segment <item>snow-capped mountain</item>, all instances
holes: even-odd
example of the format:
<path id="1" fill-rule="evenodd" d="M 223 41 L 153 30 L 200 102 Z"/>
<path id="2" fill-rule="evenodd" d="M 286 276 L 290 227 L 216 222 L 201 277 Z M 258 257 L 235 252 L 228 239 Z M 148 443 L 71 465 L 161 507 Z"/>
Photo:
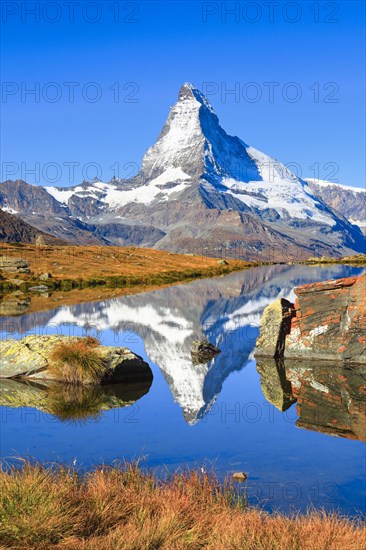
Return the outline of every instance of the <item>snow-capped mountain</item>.
<path id="1" fill-rule="evenodd" d="M 296 177 L 281 163 L 224 131 L 210 104 L 200 91 L 190 84 L 184 84 L 180 90 L 177 103 L 171 108 L 168 118 L 155 144 L 146 151 L 139 174 L 131 179 L 108 182 L 86 182 L 74 187 L 46 187 L 42 190 L 57 207 L 61 219 L 83 224 L 82 230 L 91 232 L 94 237 L 115 244 L 138 244 L 181 252 L 200 252 L 204 249 L 215 255 L 220 246 L 237 253 L 237 247 L 245 258 L 268 259 L 280 256 L 284 259 L 294 259 L 322 253 L 340 255 L 364 250 L 366 241 L 360 230 L 311 191 L 307 182 Z M 19 202 L 9 191 L 12 182 L 4 182 L 0 191 L 0 204 L 17 211 L 20 216 L 30 216 L 30 212 L 19 208 Z M 44 216 L 44 210 L 32 207 L 32 224 L 37 226 L 37 217 Z M 72 231 L 66 222 L 68 232 Z"/>
<path id="2" fill-rule="evenodd" d="M 321 199 L 325 203 L 338 211 L 352 223 L 358 225 L 366 233 L 366 186 L 362 188 L 353 187 L 323 180 L 311 179 L 306 179 L 313 193 Z"/>

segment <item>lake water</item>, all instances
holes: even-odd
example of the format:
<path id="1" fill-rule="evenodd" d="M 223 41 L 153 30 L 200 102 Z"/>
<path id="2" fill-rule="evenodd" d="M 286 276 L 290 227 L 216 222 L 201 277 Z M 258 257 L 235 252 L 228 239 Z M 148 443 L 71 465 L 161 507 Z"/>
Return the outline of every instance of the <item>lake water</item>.
<path id="1" fill-rule="evenodd" d="M 365 369 L 336 367 L 330 372 L 315 362 L 309 365 L 286 364 L 286 376 L 298 393 L 297 404 L 273 364 L 264 363 L 257 366 L 253 355 L 261 313 L 266 306 L 278 297 L 293 298 L 293 288 L 301 284 L 359 274 L 361 269 L 344 266 L 321 267 L 291 266 L 266 266 L 214 279 L 201 280 L 152 292 L 71 306 L 0 319 L 3 338 L 34 334 L 97 335 L 103 344 L 125 346 L 142 356 L 152 368 L 154 377 L 151 387 L 141 384 L 137 387 L 108 389 L 93 399 L 94 407 L 105 409 L 82 420 L 59 415 L 51 394 L 46 387 L 2 381 L 1 402 L 12 406 L 1 406 L 1 456 L 10 461 L 27 456 L 44 461 L 74 462 L 79 468 L 89 468 L 102 462 L 111 464 L 116 460 L 143 457 L 142 467 L 158 467 L 161 474 L 187 466 L 215 470 L 221 478 L 238 470 L 248 474 L 248 483 L 237 487 L 247 492 L 248 500 L 270 510 L 303 510 L 311 505 L 328 509 L 335 508 L 350 514 L 366 511 L 365 440 Z M 204 337 L 220 348 L 221 353 L 206 364 L 193 365 L 190 351 L 192 340 Z"/>

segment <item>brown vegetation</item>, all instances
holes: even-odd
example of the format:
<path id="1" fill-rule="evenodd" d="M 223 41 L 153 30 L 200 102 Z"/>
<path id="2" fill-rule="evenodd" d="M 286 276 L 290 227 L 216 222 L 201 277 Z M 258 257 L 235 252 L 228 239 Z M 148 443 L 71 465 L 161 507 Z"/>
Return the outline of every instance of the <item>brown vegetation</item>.
<path id="1" fill-rule="evenodd" d="M 82 246 L 37 246 L 14 244 L 0 244 L 0 256 L 21 258 L 29 262 L 31 274 L 12 274 L 0 272 L 0 308 L 7 311 L 19 302 L 27 312 L 45 311 L 56 307 L 61 303 L 65 305 L 108 299 L 123 295 L 149 291 L 200 278 L 219 276 L 232 272 L 249 268 L 257 264 L 237 260 L 221 263 L 218 259 L 199 256 L 182 255 L 156 250 L 131 247 L 127 248 L 117 247 Z M 43 292 L 28 291 L 30 287 L 42 286 Z M 47 273 L 51 276 L 41 280 L 40 276 Z"/>
<path id="2" fill-rule="evenodd" d="M 155 275 L 172 272 L 180 272 L 190 270 L 216 269 L 218 274 L 231 264 L 232 269 L 251 267 L 250 263 L 237 260 L 231 260 L 228 265 L 219 265 L 217 259 L 197 255 L 175 254 L 169 252 L 150 249 L 130 247 L 98 246 L 46 246 L 28 245 L 14 246 L 3 243 L 0 247 L 0 255 L 19 257 L 30 262 L 30 269 L 36 276 L 46 272 L 51 272 L 53 278 L 60 279 L 85 279 L 110 276 L 124 276 L 129 277 Z"/>
<path id="3" fill-rule="evenodd" d="M 94 349 L 99 345 L 99 341 L 95 338 L 89 336 L 75 341 L 62 342 L 55 346 L 51 355 L 51 360 L 48 369 L 50 373 L 63 382 L 73 384 L 99 383 L 106 371 L 104 361 L 97 349 Z"/>
<path id="4" fill-rule="evenodd" d="M 244 549 L 249 550 L 337 550 L 341 548 L 360 550 L 366 546 L 366 529 L 361 520 L 357 522 L 332 514 L 317 512 L 289 517 L 277 514 L 270 515 L 258 509 L 248 508 L 229 483 L 220 484 L 215 477 L 195 472 L 176 474 L 164 481 L 158 481 L 153 474 L 143 474 L 135 463 L 117 468 L 102 467 L 82 477 L 70 469 L 62 467 L 48 468 L 26 462 L 22 470 L 12 469 L 0 472 L 0 515 L 1 529 L 0 542 L 4 548 L 55 549 L 117 549 L 131 550 L 139 549 L 192 550 L 206 548 L 212 550 Z"/>

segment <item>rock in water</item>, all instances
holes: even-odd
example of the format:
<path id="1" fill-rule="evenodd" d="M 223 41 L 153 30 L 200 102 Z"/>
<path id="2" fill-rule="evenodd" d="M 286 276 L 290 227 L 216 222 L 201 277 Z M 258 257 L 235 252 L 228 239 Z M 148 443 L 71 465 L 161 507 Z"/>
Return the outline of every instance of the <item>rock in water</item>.
<path id="1" fill-rule="evenodd" d="M 291 320 L 295 313 L 294 304 L 283 298 L 275 301 L 264 309 L 260 322 L 260 336 L 257 340 L 257 355 L 275 357 L 279 357 L 283 356 L 286 335 L 290 333 Z"/>
<path id="2" fill-rule="evenodd" d="M 243 472 L 235 472 L 233 475 L 234 480 L 242 482 L 246 480 L 247 478 L 247 474 Z"/>
<path id="3" fill-rule="evenodd" d="M 53 349 L 61 343 L 69 343 L 84 339 L 76 337 L 56 336 L 38 336 L 32 335 L 19 340 L 10 340 L 0 341 L 0 378 L 26 378 L 32 380 L 58 380 L 56 376 L 48 370 L 51 365 Z M 100 380 L 100 384 L 117 383 L 131 383 L 152 380 L 153 376 L 149 365 L 143 359 L 126 348 L 100 345 L 94 348 L 101 356 L 106 366 L 106 372 Z"/>
<path id="4" fill-rule="evenodd" d="M 256 356 L 289 357 L 297 359 L 313 358 L 337 361 L 345 361 L 353 363 L 366 363 L 366 275 L 328 281 L 301 286 L 294 290 L 297 297 L 293 312 L 291 306 L 283 308 L 279 301 L 273 303 L 265 309 L 261 321 L 261 333 L 257 341 Z"/>
<path id="5" fill-rule="evenodd" d="M 206 340 L 194 340 L 192 344 L 191 352 L 194 362 L 199 363 L 205 363 L 212 359 L 215 356 L 220 353 L 220 350 L 215 346 Z"/>

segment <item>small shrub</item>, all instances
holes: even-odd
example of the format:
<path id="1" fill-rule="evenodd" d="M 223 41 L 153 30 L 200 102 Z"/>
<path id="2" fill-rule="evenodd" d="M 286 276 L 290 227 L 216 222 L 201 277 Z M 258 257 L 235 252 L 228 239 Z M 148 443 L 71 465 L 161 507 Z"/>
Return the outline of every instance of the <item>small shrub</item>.
<path id="1" fill-rule="evenodd" d="M 96 348 L 99 343 L 94 337 L 86 337 L 86 338 L 73 341 L 62 342 L 55 347 L 51 355 L 51 361 L 49 367 L 49 371 L 59 379 L 66 383 L 78 384 L 93 383 L 98 383 L 106 371 L 106 366 L 103 358 Z"/>

